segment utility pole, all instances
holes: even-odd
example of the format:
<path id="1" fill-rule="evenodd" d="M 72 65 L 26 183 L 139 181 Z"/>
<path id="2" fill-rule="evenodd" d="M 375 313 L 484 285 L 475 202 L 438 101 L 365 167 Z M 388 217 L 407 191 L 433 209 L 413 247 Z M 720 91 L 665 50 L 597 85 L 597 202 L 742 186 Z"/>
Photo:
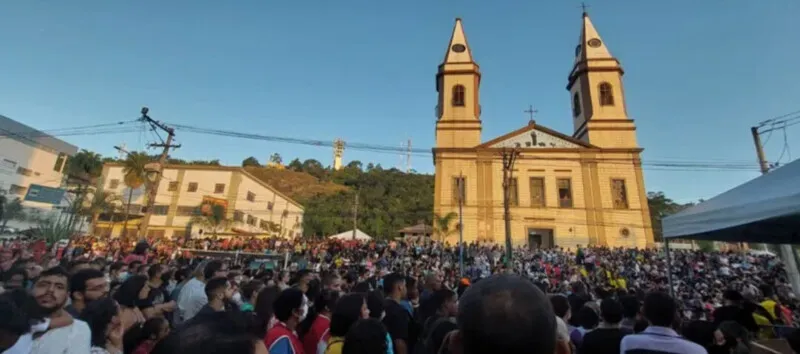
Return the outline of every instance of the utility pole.
<path id="1" fill-rule="evenodd" d="M 783 262 L 788 277 L 794 293 L 800 295 L 800 275 L 795 256 L 795 252 L 791 244 L 781 244 L 779 247 L 779 255 Z M 751 134 L 752 134 L 756 150 L 758 160 L 762 174 L 767 174 L 769 171 L 769 166 L 764 153 L 758 129 L 760 127 L 751 127 Z"/>
<path id="2" fill-rule="evenodd" d="M 406 173 L 410 173 L 411 171 L 411 155 L 412 143 L 411 139 L 408 139 L 406 154 Z"/>
<path id="3" fill-rule="evenodd" d="M 154 176 L 147 187 L 147 201 L 142 220 L 139 226 L 139 232 L 140 238 L 146 238 L 150 220 L 157 195 L 157 193 L 162 176 L 162 172 L 167 160 L 170 148 L 178 148 L 182 145 L 171 145 L 175 134 L 173 129 L 160 122 L 154 120 L 148 116 L 149 108 L 143 107 L 141 111 L 142 116 L 141 120 L 150 124 L 154 129 L 159 128 L 168 134 L 166 142 L 161 144 L 149 144 L 148 147 L 159 147 L 163 148 L 157 163 L 146 166 L 148 180 L 152 174 Z"/>
<path id="4" fill-rule="evenodd" d="M 510 187 L 513 176 L 513 170 L 514 164 L 519 154 L 518 148 L 503 148 L 501 153 L 503 161 L 503 202 L 505 229 L 506 265 L 507 269 L 511 267 L 511 259 L 513 254 L 511 238 L 510 196 Z"/>
<path id="5" fill-rule="evenodd" d="M 354 202 L 353 226 L 352 239 L 356 241 L 357 227 L 358 210 L 359 202 L 359 192 L 357 188 L 356 190 Z"/>
<path id="6" fill-rule="evenodd" d="M 463 229 L 463 211 L 464 197 L 464 193 L 466 186 L 462 185 L 459 189 L 458 201 L 459 213 L 459 262 L 460 278 L 463 278 L 464 274 L 464 260 Z M 459 181 L 464 181 L 463 172 L 459 176 Z"/>

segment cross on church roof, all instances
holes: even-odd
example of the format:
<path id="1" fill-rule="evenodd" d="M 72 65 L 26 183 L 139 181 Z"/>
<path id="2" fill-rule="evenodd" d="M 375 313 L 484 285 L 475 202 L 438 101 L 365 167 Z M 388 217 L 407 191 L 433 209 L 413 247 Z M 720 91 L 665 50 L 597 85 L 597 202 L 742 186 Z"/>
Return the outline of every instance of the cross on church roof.
<path id="1" fill-rule="evenodd" d="M 533 123 L 534 121 L 534 115 L 539 112 L 538 111 L 537 109 L 536 111 L 532 105 L 529 105 L 529 108 L 523 112 L 528 113 L 530 118 L 529 123 Z"/>
<path id="2" fill-rule="evenodd" d="M 581 5 L 582 11 L 584 15 L 587 14 L 587 10 L 590 6 L 585 3 L 586 2 L 581 2 Z"/>

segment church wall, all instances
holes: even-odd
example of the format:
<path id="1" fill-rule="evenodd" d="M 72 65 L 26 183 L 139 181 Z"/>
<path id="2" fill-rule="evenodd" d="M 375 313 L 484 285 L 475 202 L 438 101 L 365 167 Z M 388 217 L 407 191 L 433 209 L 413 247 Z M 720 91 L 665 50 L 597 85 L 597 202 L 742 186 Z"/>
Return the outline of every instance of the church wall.
<path id="1" fill-rule="evenodd" d="M 647 243 L 647 236 L 646 225 L 649 225 L 649 220 L 644 220 L 643 215 L 649 216 L 649 212 L 643 213 L 643 209 L 647 209 L 646 196 L 642 196 L 634 162 L 634 156 L 618 154 L 604 154 L 601 159 L 605 160 L 598 163 L 599 188 L 602 196 L 603 220 L 607 244 L 611 247 L 645 247 Z M 623 179 L 625 183 L 628 209 L 616 209 L 613 204 L 614 196 L 612 189 L 612 179 Z M 628 229 L 628 236 L 623 235 L 622 229 Z M 623 161 L 627 157 L 629 161 Z"/>

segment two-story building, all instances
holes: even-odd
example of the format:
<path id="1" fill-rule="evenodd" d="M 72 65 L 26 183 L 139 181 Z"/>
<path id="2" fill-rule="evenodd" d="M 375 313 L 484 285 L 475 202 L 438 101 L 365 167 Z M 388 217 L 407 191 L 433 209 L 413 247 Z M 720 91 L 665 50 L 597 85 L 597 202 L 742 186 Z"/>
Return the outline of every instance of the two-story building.
<path id="1" fill-rule="evenodd" d="M 9 201 L 19 198 L 23 200 L 24 213 L 28 216 L 27 221 L 15 220 L 9 220 L 7 226 L 23 229 L 35 226 L 34 219 L 47 217 L 51 214 L 58 212 L 55 207 L 68 205 L 63 187 L 64 179 L 63 175 L 68 157 L 79 151 L 77 147 L 7 117 L 0 115 L 0 194 L 4 194 Z"/>
<path id="2" fill-rule="evenodd" d="M 148 237 L 198 237 L 211 234 L 212 230 L 205 230 L 191 220 L 201 214 L 201 205 L 210 203 L 223 206 L 229 223 L 225 228 L 216 232 L 218 236 L 252 235 L 259 236 L 278 236 L 286 238 L 294 238 L 302 235 L 303 207 L 298 203 L 239 167 L 188 165 L 167 165 L 163 170 L 148 230 Z M 109 163 L 104 166 L 100 189 L 119 195 L 125 205 L 130 204 L 127 235 L 136 235 L 146 195 L 144 186 L 131 191 L 124 183 L 124 169 L 121 163 Z M 96 225 L 95 234 L 118 236 L 122 234 L 123 221 L 118 217 L 112 219 L 106 216 Z"/>

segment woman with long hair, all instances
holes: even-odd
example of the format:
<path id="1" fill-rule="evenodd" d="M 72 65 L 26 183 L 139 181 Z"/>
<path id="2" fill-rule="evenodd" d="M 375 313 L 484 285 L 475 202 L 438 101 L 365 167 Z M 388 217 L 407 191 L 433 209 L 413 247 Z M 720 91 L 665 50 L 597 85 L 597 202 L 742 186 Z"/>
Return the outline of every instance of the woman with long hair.
<path id="1" fill-rule="evenodd" d="M 120 307 L 112 298 L 104 298 L 90 303 L 84 310 L 81 315 L 81 319 L 87 323 L 91 331 L 91 354 L 123 354 L 123 325 L 120 316 Z"/>
<path id="2" fill-rule="evenodd" d="M 351 326 L 361 319 L 368 319 L 370 314 L 364 295 L 359 293 L 353 293 L 341 297 L 337 303 L 332 313 L 329 333 L 323 336 L 317 349 L 317 354 L 341 354 L 346 335 Z"/>
<path id="3" fill-rule="evenodd" d="M 331 314 L 340 296 L 340 292 L 326 289 L 321 292 L 316 298 L 312 310 L 303 322 L 303 324 L 310 323 L 309 328 L 302 337 L 303 344 L 306 354 L 312 354 L 316 353 L 317 347 L 324 334 L 329 331 Z"/>

